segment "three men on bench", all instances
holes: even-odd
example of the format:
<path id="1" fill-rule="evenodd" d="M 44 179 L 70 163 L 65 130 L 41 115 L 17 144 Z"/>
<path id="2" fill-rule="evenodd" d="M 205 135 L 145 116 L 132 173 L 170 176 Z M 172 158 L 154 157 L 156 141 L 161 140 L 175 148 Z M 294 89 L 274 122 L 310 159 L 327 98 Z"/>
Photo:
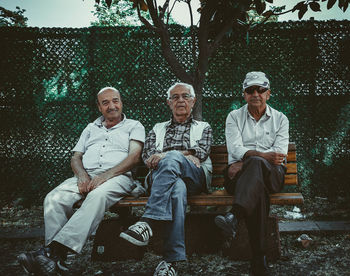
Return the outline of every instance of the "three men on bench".
<path id="1" fill-rule="evenodd" d="M 35 252 L 23 253 L 18 256 L 18 261 L 27 272 L 43 275 L 52 275 L 68 270 L 65 261 L 68 251 L 80 253 L 89 235 L 94 232 L 108 209 L 124 197 L 130 194 L 135 185 L 130 171 L 141 159 L 142 148 L 145 138 L 145 131 L 143 125 L 138 121 L 126 118 L 123 112 L 123 105 L 121 96 L 119 91 L 112 87 L 107 87 L 100 90 L 97 95 L 97 102 L 98 108 L 102 115 L 84 129 L 77 144 L 73 150 L 74 154 L 71 160 L 71 166 L 75 176 L 66 180 L 47 195 L 44 202 L 45 246 Z M 83 198 L 85 199 L 79 209 L 74 214 L 73 205 Z"/>
<path id="2" fill-rule="evenodd" d="M 234 203 L 231 211 L 224 216 L 216 216 L 215 223 L 229 236 L 234 237 L 240 220 L 245 219 L 249 236 L 253 257 L 251 264 L 251 275 L 269 275 L 266 260 L 266 244 L 267 221 L 270 207 L 269 194 L 279 192 L 283 188 L 286 169 L 284 163 L 288 151 L 289 137 L 289 121 L 285 115 L 266 104 L 270 97 L 270 83 L 266 76 L 263 72 L 251 72 L 246 75 L 243 85 L 243 96 L 247 103 L 239 109 L 231 111 L 227 117 L 225 132 L 229 165 L 225 173 L 225 180 L 224 185 L 227 192 L 234 195 Z"/>
<path id="3" fill-rule="evenodd" d="M 107 87 L 98 92 L 98 108 L 103 115 L 84 130 L 75 148 L 71 163 L 75 177 L 68 179 L 47 195 L 44 202 L 45 236 L 46 247 L 35 252 L 20 254 L 19 261 L 28 272 L 40 272 L 44 274 L 66 269 L 64 261 L 68 251 L 80 252 L 88 236 L 95 231 L 106 210 L 123 197 L 129 194 L 133 187 L 130 169 L 138 163 L 144 140 L 144 127 L 137 121 L 126 119 L 122 111 L 122 103 L 120 94 L 115 88 Z M 191 113 L 196 100 L 193 86 L 183 83 L 176 83 L 167 92 L 167 102 L 172 112 L 172 117 L 169 121 L 156 124 L 149 133 L 145 142 L 142 158 L 149 169 L 148 181 L 152 186 L 145 212 L 139 221 L 120 234 L 120 237 L 138 246 L 146 246 L 153 234 L 152 227 L 159 220 L 165 227 L 163 258 L 155 270 L 154 275 L 176 275 L 175 262 L 186 260 L 184 223 L 188 196 L 206 192 L 211 182 L 212 165 L 209 157 L 212 140 L 212 129 L 208 123 L 194 120 Z M 269 194 L 278 192 L 283 188 L 285 169 L 283 164 L 288 151 L 289 135 L 289 123 L 286 116 L 266 104 L 270 96 L 270 84 L 265 74 L 261 72 L 249 72 L 243 83 L 243 95 L 247 104 L 240 109 L 232 111 L 227 117 L 225 133 L 229 159 L 224 185 L 227 192 L 236 196 L 232 211 L 223 216 L 216 216 L 215 223 L 228 235 L 234 238 L 239 220 L 246 220 L 253 256 L 251 264 L 252 275 L 267 275 L 265 239 L 269 209 Z M 81 198 L 86 198 L 80 209 L 73 214 L 72 205 Z"/>
<path id="4" fill-rule="evenodd" d="M 153 234 L 152 230 L 156 221 L 161 221 L 164 227 L 164 238 L 163 259 L 155 269 L 154 275 L 177 275 L 174 263 L 186 260 L 185 243 L 185 233 L 184 224 L 188 195 L 194 195 L 206 191 L 211 182 L 212 163 L 209 157 L 212 140 L 212 130 L 209 124 L 205 122 L 194 120 L 191 112 L 196 100 L 193 86 L 183 83 L 176 83 L 167 92 L 167 102 L 172 112 L 172 118 L 168 121 L 156 124 L 147 136 L 142 156 L 145 163 L 150 170 L 148 179 L 152 186 L 151 191 L 144 214 L 139 221 L 120 234 L 120 237 L 136 245 L 141 246 L 147 245 Z"/>

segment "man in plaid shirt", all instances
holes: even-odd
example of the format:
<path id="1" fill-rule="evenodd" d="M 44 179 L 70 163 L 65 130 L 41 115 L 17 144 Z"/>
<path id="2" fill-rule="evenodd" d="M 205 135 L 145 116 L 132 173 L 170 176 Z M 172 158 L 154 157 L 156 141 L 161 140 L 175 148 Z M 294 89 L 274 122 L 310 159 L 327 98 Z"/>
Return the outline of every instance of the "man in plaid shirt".
<path id="1" fill-rule="evenodd" d="M 160 262 L 155 271 L 154 275 L 177 275 L 175 268 L 175 262 L 186 260 L 184 236 L 184 225 L 187 202 L 187 195 L 194 195 L 207 191 L 211 181 L 212 164 L 209 155 L 212 142 L 212 130 L 209 124 L 205 122 L 194 120 L 191 112 L 196 100 L 194 90 L 191 85 L 183 83 L 175 83 L 167 92 L 167 102 L 172 112 L 172 117 L 169 121 L 156 124 L 149 133 L 146 139 L 142 156 L 145 163 L 150 170 L 148 181 L 152 186 L 145 212 L 141 219 L 119 236 L 136 245 L 141 246 L 147 245 L 153 234 L 152 227 L 155 221 L 163 221 L 165 225 L 165 231 L 163 256 L 164 260 Z"/>

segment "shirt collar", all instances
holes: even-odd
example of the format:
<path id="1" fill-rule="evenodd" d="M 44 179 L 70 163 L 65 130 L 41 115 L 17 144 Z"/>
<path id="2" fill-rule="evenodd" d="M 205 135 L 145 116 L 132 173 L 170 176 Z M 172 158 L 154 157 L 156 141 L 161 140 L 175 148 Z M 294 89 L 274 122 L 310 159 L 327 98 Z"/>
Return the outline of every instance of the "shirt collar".
<path id="1" fill-rule="evenodd" d="M 268 118 L 272 117 L 271 116 L 271 108 L 267 103 L 266 105 L 266 109 L 264 114 L 263 117 L 266 116 Z M 246 104 L 245 107 L 245 111 L 248 117 L 249 116 L 253 118 L 251 114 L 249 113 L 248 108 L 248 104 Z"/>
<path id="2" fill-rule="evenodd" d="M 175 121 L 173 116 L 171 117 L 170 124 L 173 125 L 179 125 L 188 124 L 192 123 L 193 119 L 193 115 L 191 114 L 189 118 L 187 118 L 185 122 L 181 123 Z"/>
<path id="3" fill-rule="evenodd" d="M 103 127 L 103 123 L 105 120 L 106 119 L 102 116 L 98 117 L 94 122 L 94 124 L 98 126 L 99 127 Z M 124 124 L 124 123 L 126 119 L 126 116 L 123 112 L 122 114 L 123 118 L 121 122 L 111 128 L 114 128 L 123 124 Z"/>

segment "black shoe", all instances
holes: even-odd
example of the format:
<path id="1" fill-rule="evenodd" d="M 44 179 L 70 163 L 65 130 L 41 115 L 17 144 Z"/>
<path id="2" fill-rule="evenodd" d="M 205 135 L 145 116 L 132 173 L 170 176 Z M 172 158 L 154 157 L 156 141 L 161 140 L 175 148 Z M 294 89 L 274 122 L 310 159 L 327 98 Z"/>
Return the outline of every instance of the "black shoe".
<path id="1" fill-rule="evenodd" d="M 152 236 L 153 235 L 152 230 L 148 223 L 146 222 L 140 221 L 132 225 L 125 231 L 120 233 L 120 237 L 138 246 L 144 246 L 148 244 L 149 240 Z"/>
<path id="2" fill-rule="evenodd" d="M 56 256 L 50 256 L 50 257 L 42 255 L 40 255 L 35 258 L 38 269 L 41 275 L 57 275 L 58 273 L 62 274 L 60 273 L 68 272 L 68 268 L 66 264 L 63 260 Z"/>
<path id="3" fill-rule="evenodd" d="M 25 253 L 20 254 L 17 258 L 18 261 L 21 266 L 22 266 L 26 273 L 30 274 L 33 273 L 37 273 L 38 271 L 38 269 L 36 261 L 36 257 L 41 256 L 49 256 L 50 254 L 50 248 L 46 247 L 42 248 L 39 249 L 39 250 L 31 252 Z"/>
<path id="4" fill-rule="evenodd" d="M 266 258 L 266 256 L 260 256 L 258 257 L 254 257 L 251 262 L 250 275 L 253 276 L 269 276 L 268 266 Z"/>
<path id="5" fill-rule="evenodd" d="M 234 238 L 236 236 L 238 221 L 237 219 L 232 213 L 228 212 L 225 216 L 219 215 L 215 217 L 215 224 L 224 231 L 225 235 L 229 236 Z"/>

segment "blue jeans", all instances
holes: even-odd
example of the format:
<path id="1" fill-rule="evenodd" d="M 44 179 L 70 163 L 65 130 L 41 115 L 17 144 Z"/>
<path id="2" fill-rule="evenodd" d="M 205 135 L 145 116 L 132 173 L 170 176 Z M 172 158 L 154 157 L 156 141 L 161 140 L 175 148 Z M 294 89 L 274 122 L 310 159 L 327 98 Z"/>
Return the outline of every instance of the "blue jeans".
<path id="1" fill-rule="evenodd" d="M 170 151 L 158 164 L 157 169 L 152 171 L 152 184 L 151 193 L 149 197 L 143 217 L 154 220 L 165 221 L 164 238 L 164 251 L 163 256 L 165 261 L 170 262 L 186 260 L 185 243 L 185 232 L 184 227 L 187 203 L 187 195 L 193 195 L 201 193 L 204 189 L 205 185 L 205 177 L 203 169 L 197 167 L 181 153 L 177 151 Z"/>

